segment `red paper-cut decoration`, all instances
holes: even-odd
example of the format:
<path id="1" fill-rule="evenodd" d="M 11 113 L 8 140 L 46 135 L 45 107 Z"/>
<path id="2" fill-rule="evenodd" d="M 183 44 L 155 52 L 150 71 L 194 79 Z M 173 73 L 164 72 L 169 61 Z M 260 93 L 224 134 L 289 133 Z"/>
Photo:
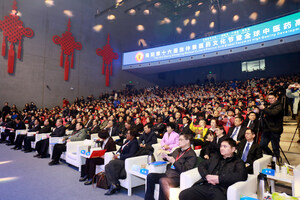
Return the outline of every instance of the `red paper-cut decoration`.
<path id="1" fill-rule="evenodd" d="M 60 66 L 63 67 L 63 63 L 64 55 L 63 57 L 64 53 L 66 56 L 64 68 L 65 68 L 64 73 L 64 80 L 67 81 L 68 79 L 70 62 L 69 64 L 69 57 L 71 54 L 71 68 L 73 68 L 74 62 L 74 49 L 81 50 L 82 46 L 83 45 L 79 42 L 75 42 L 75 39 L 70 31 L 71 26 L 71 22 L 70 19 L 69 19 L 67 27 L 68 27 L 66 32 L 62 34 L 62 38 L 57 35 L 53 36 L 53 41 L 56 45 L 57 44 L 61 45 L 61 51 L 60 62 Z"/>
<path id="2" fill-rule="evenodd" d="M 96 52 L 98 56 L 102 56 L 103 57 L 102 68 L 102 73 L 103 75 L 105 71 L 106 77 L 106 86 L 109 86 L 109 75 L 112 75 L 112 63 L 113 59 L 118 59 L 118 54 L 113 52 L 113 50 L 109 44 L 110 38 L 109 34 L 108 33 L 107 43 L 103 48 L 103 50 L 100 48 L 97 49 Z"/>
<path id="3" fill-rule="evenodd" d="M 9 48 L 8 55 L 8 66 L 7 70 L 9 74 L 12 74 L 14 71 L 15 53 L 14 48 L 14 43 L 17 43 L 19 40 L 17 58 L 21 60 L 22 42 L 22 37 L 25 36 L 29 38 L 33 36 L 34 33 L 32 29 L 23 27 L 23 23 L 20 19 L 19 21 L 19 16 L 17 16 L 18 11 L 17 10 L 17 4 L 16 0 L 14 0 L 12 8 L 13 8 L 13 12 L 8 15 L 10 16 L 5 16 L 3 21 L 0 20 L 0 30 L 1 28 L 3 32 L 2 51 L 2 56 L 6 56 L 6 39 L 11 43 Z"/>

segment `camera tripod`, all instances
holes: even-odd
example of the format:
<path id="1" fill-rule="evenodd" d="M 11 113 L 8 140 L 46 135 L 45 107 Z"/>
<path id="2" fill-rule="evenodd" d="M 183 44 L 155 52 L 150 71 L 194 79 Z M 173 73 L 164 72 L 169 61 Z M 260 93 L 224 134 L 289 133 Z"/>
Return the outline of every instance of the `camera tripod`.
<path id="1" fill-rule="evenodd" d="M 299 129 L 299 127 L 300 123 L 298 122 L 297 121 L 297 126 L 295 130 L 294 134 L 289 146 L 288 151 L 290 150 L 292 144 L 298 129 Z"/>
<path id="2" fill-rule="evenodd" d="M 258 135 L 260 131 L 260 130 L 263 126 L 263 122 L 266 123 L 267 126 L 269 127 L 269 126 L 268 122 L 264 119 L 263 114 L 261 111 L 258 119 L 259 124 L 258 122 L 258 127 L 256 137 L 257 135 L 256 139 L 256 143 L 258 143 Z M 279 143 L 279 149 L 284 157 L 288 164 L 290 165 L 290 163 L 281 147 Z M 282 162 L 282 160 L 281 156 L 278 158 L 280 163 Z M 299 124 L 298 125 L 299 127 Z M 296 131 L 295 132 L 296 134 Z M 295 134 L 294 135 L 295 137 Z"/>

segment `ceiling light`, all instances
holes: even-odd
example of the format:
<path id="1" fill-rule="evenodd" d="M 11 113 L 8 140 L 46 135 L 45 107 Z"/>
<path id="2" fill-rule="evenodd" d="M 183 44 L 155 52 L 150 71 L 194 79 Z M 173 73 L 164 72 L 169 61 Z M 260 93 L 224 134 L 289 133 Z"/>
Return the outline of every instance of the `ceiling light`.
<path id="1" fill-rule="evenodd" d="M 193 31 L 190 35 L 190 39 L 194 39 L 196 35 Z"/>
<path id="2" fill-rule="evenodd" d="M 186 7 L 191 8 L 192 8 L 192 4 L 190 4 Z"/>
<path id="3" fill-rule="evenodd" d="M 249 17 L 249 19 L 253 21 L 257 20 L 258 15 L 257 12 L 255 12 L 251 13 L 251 15 Z"/>
<path id="4" fill-rule="evenodd" d="M 116 19 L 115 15 L 108 15 L 107 18 L 109 20 L 115 20 Z"/>
<path id="5" fill-rule="evenodd" d="M 127 12 L 131 15 L 135 15 L 136 14 L 136 10 L 135 9 L 131 9 Z"/>
<path id="6" fill-rule="evenodd" d="M 215 14 L 217 13 L 217 10 L 213 7 L 211 10 L 212 13 Z"/>
<path id="7" fill-rule="evenodd" d="M 211 29 L 214 28 L 215 24 L 214 22 L 211 22 L 209 26 Z"/>
<path id="8" fill-rule="evenodd" d="M 198 6 L 200 6 L 204 3 L 200 2 L 199 1 Z"/>
<path id="9" fill-rule="evenodd" d="M 139 39 L 138 41 L 138 45 L 142 47 L 146 47 L 147 45 L 146 41 L 143 39 Z"/>
<path id="10" fill-rule="evenodd" d="M 262 4 L 266 4 L 268 0 L 260 0 L 261 5 Z"/>
<path id="11" fill-rule="evenodd" d="M 226 5 L 223 5 L 221 8 L 222 11 L 226 11 L 227 7 Z"/>
<path id="12" fill-rule="evenodd" d="M 63 12 L 66 16 L 71 17 L 73 17 L 73 15 L 72 11 L 68 10 L 64 10 Z"/>
<path id="13" fill-rule="evenodd" d="M 100 32 L 102 30 L 103 26 L 100 24 L 93 26 L 93 30 L 96 32 Z"/>
<path id="14" fill-rule="evenodd" d="M 171 21 L 169 18 L 165 17 L 164 20 L 166 24 L 169 24 Z"/>
<path id="15" fill-rule="evenodd" d="M 144 31 L 144 26 L 142 25 L 138 25 L 137 28 L 138 31 Z"/>
<path id="16" fill-rule="evenodd" d="M 185 19 L 183 22 L 184 26 L 187 26 L 189 22 L 189 19 Z"/>
<path id="17" fill-rule="evenodd" d="M 150 13 L 149 9 L 145 9 L 143 12 L 144 15 L 149 15 Z"/>
<path id="18" fill-rule="evenodd" d="M 178 34 L 181 34 L 182 33 L 182 29 L 179 27 L 177 27 L 176 30 Z"/>
<path id="19" fill-rule="evenodd" d="M 195 25 L 196 23 L 196 19 L 192 19 L 191 21 L 191 25 Z"/>
<path id="20" fill-rule="evenodd" d="M 195 12 L 195 16 L 198 17 L 200 14 L 200 10 L 199 10 Z"/>
<path id="21" fill-rule="evenodd" d="M 276 4 L 277 7 L 282 7 L 284 5 L 285 1 L 286 0 L 278 0 Z"/>
<path id="22" fill-rule="evenodd" d="M 157 2 L 153 5 L 157 8 L 159 8 L 161 5 L 161 3 L 159 2 Z"/>
<path id="23" fill-rule="evenodd" d="M 47 7 L 51 7 L 54 6 L 54 1 L 52 0 L 45 0 L 45 4 Z"/>
<path id="24" fill-rule="evenodd" d="M 239 20 L 239 15 L 234 15 L 233 17 L 233 21 L 236 22 Z"/>

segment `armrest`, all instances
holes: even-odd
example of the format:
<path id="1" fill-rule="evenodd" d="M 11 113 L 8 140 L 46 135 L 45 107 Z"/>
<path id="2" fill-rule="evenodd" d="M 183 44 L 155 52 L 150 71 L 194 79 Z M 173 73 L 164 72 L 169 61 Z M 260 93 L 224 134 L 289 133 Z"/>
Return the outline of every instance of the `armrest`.
<path id="1" fill-rule="evenodd" d="M 254 161 L 253 165 L 253 169 L 254 175 L 258 175 L 262 170 L 262 169 L 267 168 L 267 165 L 271 162 L 272 158 L 272 156 L 264 154 L 263 153 L 263 157 Z"/>
<path id="2" fill-rule="evenodd" d="M 36 133 L 37 132 L 27 132 L 27 136 L 34 136 Z"/>
<path id="3" fill-rule="evenodd" d="M 62 140 L 64 138 L 62 137 L 50 137 L 49 140 L 49 144 L 55 144 Z"/>
<path id="4" fill-rule="evenodd" d="M 36 134 L 35 137 L 35 141 L 37 142 L 43 139 L 46 139 L 48 135 L 49 137 L 50 133 L 42 133 L 40 134 Z"/>
<path id="5" fill-rule="evenodd" d="M 23 134 L 21 135 L 26 135 L 27 134 L 27 130 L 25 129 L 21 129 L 23 130 L 16 130 L 16 135 Z"/>
<path id="6" fill-rule="evenodd" d="M 194 168 L 185 172 L 181 173 L 180 178 L 180 189 L 183 190 L 191 187 L 193 184 L 201 179 L 201 176 L 198 171 L 198 168 Z"/>
<path id="7" fill-rule="evenodd" d="M 92 134 L 91 135 L 91 140 L 93 141 L 95 139 L 99 139 L 98 134 L 96 133 Z"/>
<path id="8" fill-rule="evenodd" d="M 240 200 L 240 197 L 243 196 L 250 196 L 254 194 L 256 194 L 257 187 L 256 180 L 256 176 L 254 175 L 248 175 L 248 179 L 245 181 L 238 182 L 230 186 L 227 191 L 227 199 L 230 200 Z"/>
<path id="9" fill-rule="evenodd" d="M 148 155 L 142 155 L 144 156 L 139 156 L 127 158 L 125 161 L 125 170 L 127 171 L 131 170 L 133 165 L 139 165 L 139 166 L 143 164 L 146 164 L 147 163 L 147 159 Z"/>
<path id="10" fill-rule="evenodd" d="M 67 142 L 66 147 L 66 151 L 69 152 L 73 153 L 74 152 L 78 153 L 79 149 L 79 145 L 80 146 L 84 144 L 84 141 L 75 141 L 73 142 Z"/>
<path id="11" fill-rule="evenodd" d="M 116 152 L 117 151 L 113 151 L 113 152 L 106 152 L 104 156 L 104 165 L 108 164 L 113 158 L 113 153 L 114 152 L 115 154 Z"/>

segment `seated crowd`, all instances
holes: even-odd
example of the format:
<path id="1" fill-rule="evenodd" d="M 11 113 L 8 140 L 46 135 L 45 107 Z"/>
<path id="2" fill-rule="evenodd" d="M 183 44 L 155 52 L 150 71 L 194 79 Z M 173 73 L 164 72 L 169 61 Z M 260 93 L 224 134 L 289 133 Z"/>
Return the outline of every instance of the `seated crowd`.
<path id="1" fill-rule="evenodd" d="M 37 154 L 33 157 L 48 158 L 49 137 L 62 137 L 63 144 L 54 144 L 50 165 L 58 165 L 61 154 L 66 151 L 67 142 L 81 141 L 91 138 L 91 134 L 98 134 L 100 146 L 108 152 L 117 150 L 116 145 L 120 146 L 113 159 L 105 167 L 106 178 L 110 186 L 105 195 L 115 194 L 120 188 L 119 179 L 126 179 L 125 159 L 136 156 L 154 154 L 169 162 L 165 174 L 156 174 L 152 173 L 147 176 L 147 187 L 145 199 L 154 199 L 154 183 L 160 184 L 159 199 L 169 199 L 169 187 L 178 187 L 180 183 L 180 174 L 197 166 L 202 178 L 192 188 L 180 192 L 180 199 L 215 199 L 226 199 L 227 188 L 235 182 L 247 180 L 247 173 L 253 173 L 253 162 L 262 157 L 262 151 L 257 141 L 258 122 L 257 118 L 260 111 L 257 106 L 259 102 L 265 101 L 267 93 L 276 90 L 282 95 L 285 89 L 280 82 L 296 81 L 296 77 L 284 77 L 279 79 L 274 78 L 266 79 L 216 83 L 211 83 L 201 86 L 196 85 L 161 89 L 151 88 L 140 90 L 126 90 L 110 94 L 103 94 L 97 101 L 92 95 L 87 98 L 76 98 L 72 105 L 64 98 L 62 109 L 58 106 L 50 110 L 46 108 L 38 109 L 34 103 L 26 104 L 23 110 L 19 111 L 15 105 L 11 108 L 6 102 L 1 112 L 0 125 L 3 129 L 1 135 L 1 143 L 12 145 L 15 150 L 22 150 L 26 153 L 36 150 Z M 80 180 L 86 185 L 90 185 L 95 174 L 95 166 L 104 164 L 104 157 L 88 159 L 82 169 Z M 36 134 L 51 133 L 49 136 L 37 142 L 33 150 L 30 144 L 36 138 L 31 135 L 16 135 L 16 130 L 26 129 L 28 125 L 28 131 Z M 160 138 L 160 149 L 154 151 L 153 145 L 157 143 Z M 193 149 L 201 149 L 199 161 Z M 66 136 L 66 130 L 72 132 Z M 112 136 L 118 136 L 114 141 Z"/>

